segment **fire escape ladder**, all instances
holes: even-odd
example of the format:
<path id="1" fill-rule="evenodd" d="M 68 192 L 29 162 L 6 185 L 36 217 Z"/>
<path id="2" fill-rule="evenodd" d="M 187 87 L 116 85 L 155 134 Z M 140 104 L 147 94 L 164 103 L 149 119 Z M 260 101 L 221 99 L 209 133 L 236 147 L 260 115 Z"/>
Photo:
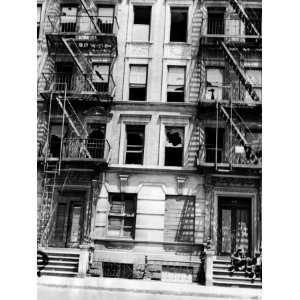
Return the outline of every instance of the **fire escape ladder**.
<path id="1" fill-rule="evenodd" d="M 92 78 L 88 76 L 92 74 L 93 69 L 91 65 L 85 56 L 81 52 L 73 38 L 63 38 L 62 36 L 62 40 L 64 44 L 70 53 L 73 59 L 81 72 L 87 81 L 94 92 L 98 92 L 97 91 L 91 79 Z"/>
<path id="2" fill-rule="evenodd" d="M 236 60 L 231 52 L 223 41 L 219 41 L 220 44 L 225 54 L 225 58 L 233 68 L 236 73 L 239 77 L 240 80 L 251 97 L 254 101 L 258 101 L 260 100 L 259 97 L 255 91 L 253 87 L 253 84 L 244 71 L 240 66 Z"/>
<path id="3" fill-rule="evenodd" d="M 90 13 L 91 6 L 93 2 L 92 0 L 80 0 L 81 3 L 90 19 L 95 28 L 97 32 L 97 33 L 101 34 L 102 33 L 98 25 L 97 24 L 97 20 L 95 23 L 94 15 L 93 17 Z"/>
<path id="4" fill-rule="evenodd" d="M 225 119 L 229 124 L 233 130 L 233 132 L 237 138 L 240 142 L 240 143 L 244 148 L 246 151 L 246 148 L 250 151 L 251 155 L 254 159 L 256 162 L 258 159 L 250 144 L 247 141 L 244 135 L 241 131 L 236 124 L 233 119 L 222 105 L 220 104 L 219 106 L 223 116 Z M 243 125 L 245 128 L 249 128 L 244 124 L 243 122 Z"/>
<path id="5" fill-rule="evenodd" d="M 249 28 L 255 35 L 260 36 L 260 34 L 256 27 L 255 26 L 251 21 L 245 10 L 241 4 L 238 0 L 230 0 L 229 2 L 242 21 L 244 22 L 245 26 Z"/>

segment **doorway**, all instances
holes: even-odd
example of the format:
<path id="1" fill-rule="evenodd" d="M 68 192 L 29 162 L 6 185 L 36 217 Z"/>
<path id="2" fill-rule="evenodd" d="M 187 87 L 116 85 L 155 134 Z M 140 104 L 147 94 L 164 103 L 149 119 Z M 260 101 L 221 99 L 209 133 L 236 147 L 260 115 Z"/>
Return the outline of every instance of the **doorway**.
<path id="1" fill-rule="evenodd" d="M 85 206 L 85 200 L 86 196 L 85 192 L 79 192 L 76 191 L 72 192 L 64 192 L 59 195 L 56 213 L 56 218 L 53 230 L 51 239 L 50 246 L 54 247 L 69 248 L 74 248 L 79 246 L 81 242 L 83 233 L 84 214 Z"/>
<path id="2" fill-rule="evenodd" d="M 237 248 L 242 247 L 245 251 L 245 253 L 250 255 L 251 251 L 251 198 L 223 197 L 218 197 L 218 241 L 217 254 L 221 256 L 228 256 L 232 254 Z"/>

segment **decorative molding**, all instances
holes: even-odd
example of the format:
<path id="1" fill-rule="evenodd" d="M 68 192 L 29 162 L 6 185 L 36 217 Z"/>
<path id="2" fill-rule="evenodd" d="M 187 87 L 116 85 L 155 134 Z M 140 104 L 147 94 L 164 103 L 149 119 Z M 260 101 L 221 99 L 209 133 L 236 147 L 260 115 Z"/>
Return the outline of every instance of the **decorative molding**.
<path id="1" fill-rule="evenodd" d="M 125 191 L 123 190 L 126 188 L 128 184 L 128 180 L 129 176 L 128 174 L 119 174 L 120 185 L 120 189 L 121 193 Z"/>
<path id="2" fill-rule="evenodd" d="M 177 182 L 177 194 L 182 195 L 183 191 L 184 186 L 185 187 L 186 180 L 187 178 L 185 177 L 179 176 L 176 178 Z"/>
<path id="3" fill-rule="evenodd" d="M 137 114 L 120 114 L 120 121 L 126 124 L 127 123 L 148 124 L 151 120 L 152 116 L 151 114 L 145 114 L 141 115 Z"/>

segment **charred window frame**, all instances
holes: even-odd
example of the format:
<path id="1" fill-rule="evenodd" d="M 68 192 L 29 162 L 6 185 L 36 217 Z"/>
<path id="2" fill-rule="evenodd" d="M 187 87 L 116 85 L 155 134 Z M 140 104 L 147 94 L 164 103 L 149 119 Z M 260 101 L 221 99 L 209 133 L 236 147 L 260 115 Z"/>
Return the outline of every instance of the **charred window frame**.
<path id="1" fill-rule="evenodd" d="M 130 69 L 129 88 L 129 100 L 136 101 L 146 101 L 147 93 L 147 81 L 148 65 L 130 65 Z"/>
<path id="2" fill-rule="evenodd" d="M 143 164 L 144 152 L 145 130 L 145 125 L 126 125 L 126 147 L 125 164 L 132 164 L 141 165 Z"/>
<path id="3" fill-rule="evenodd" d="M 221 163 L 223 162 L 225 147 L 225 129 L 223 128 L 218 128 L 217 132 L 218 136 L 218 140 L 217 147 L 216 146 L 216 128 L 214 127 L 206 127 L 205 130 L 205 162 L 210 163 L 215 163 L 216 161 L 216 147 L 217 149 L 217 163 Z"/>
<path id="4" fill-rule="evenodd" d="M 98 13 L 97 24 L 102 33 L 108 34 L 112 34 L 113 32 L 114 19 L 115 7 L 113 6 L 100 5 L 96 8 L 98 8 Z"/>
<path id="5" fill-rule="evenodd" d="M 207 10 L 207 34 L 214 35 L 224 35 L 225 31 L 225 11 L 226 11 L 225 7 L 208 7 Z"/>
<path id="6" fill-rule="evenodd" d="M 109 202 L 110 206 L 109 210 L 108 219 L 107 235 L 109 236 L 125 238 L 134 239 L 135 237 L 136 215 L 136 208 L 137 196 L 136 194 L 114 193 L 109 193 Z"/>
<path id="7" fill-rule="evenodd" d="M 92 80 L 95 87 L 98 92 L 108 92 L 109 86 L 110 69 L 110 65 L 108 64 L 102 64 L 97 63 L 93 64 L 93 71 Z"/>
<path id="8" fill-rule="evenodd" d="M 188 8 L 186 7 L 171 7 L 171 16 L 170 37 L 170 42 L 187 42 L 187 37 L 188 31 L 187 33 L 188 17 Z"/>
<path id="9" fill-rule="evenodd" d="M 61 15 L 60 20 L 61 32 L 66 33 L 72 33 L 76 32 L 77 28 L 77 20 L 78 8 L 77 4 L 70 4 L 66 5 L 61 5 Z"/>
<path id="10" fill-rule="evenodd" d="M 133 33 L 132 37 L 133 41 L 141 41 L 145 42 L 150 40 L 151 22 L 151 11 L 152 7 L 150 6 L 133 6 L 134 15 L 133 26 Z"/>
<path id="11" fill-rule="evenodd" d="M 41 18 L 42 6 L 43 5 L 39 4 L 37 6 L 37 39 L 39 38 L 40 34 L 40 28 Z"/>
<path id="12" fill-rule="evenodd" d="M 205 99 L 208 100 L 222 100 L 223 98 L 223 94 L 224 74 L 224 68 L 208 67 L 210 66 L 206 67 L 206 77 L 205 88 L 206 86 L 205 95 Z"/>
<path id="13" fill-rule="evenodd" d="M 184 66 L 168 66 L 168 74 L 167 95 L 167 102 L 184 102 L 185 90 L 185 81 L 186 67 Z"/>
<path id="14" fill-rule="evenodd" d="M 184 139 L 184 127 L 176 127 L 166 126 L 165 129 L 165 166 L 181 166 L 183 165 L 183 161 Z"/>

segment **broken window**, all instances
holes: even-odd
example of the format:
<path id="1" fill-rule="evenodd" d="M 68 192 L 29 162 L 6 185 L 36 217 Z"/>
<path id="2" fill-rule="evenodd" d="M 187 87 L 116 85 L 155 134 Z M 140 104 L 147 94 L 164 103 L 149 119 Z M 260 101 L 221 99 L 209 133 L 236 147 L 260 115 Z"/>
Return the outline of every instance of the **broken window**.
<path id="1" fill-rule="evenodd" d="M 66 137 L 67 131 L 67 126 L 65 125 L 63 129 L 61 123 L 51 123 L 50 126 L 49 145 L 49 156 L 52 157 L 56 158 L 60 157 L 61 144 L 61 140 Z"/>
<path id="2" fill-rule="evenodd" d="M 188 12 L 188 8 L 178 7 L 172 7 L 171 10 L 171 17 L 170 38 L 170 42 L 187 42 L 187 28 Z"/>
<path id="3" fill-rule="evenodd" d="M 183 160 L 184 138 L 184 128 L 182 127 L 166 127 L 165 130 L 166 137 L 165 138 L 165 166 L 182 166 Z"/>
<path id="4" fill-rule="evenodd" d="M 146 100 L 147 80 L 147 69 L 148 69 L 147 65 L 131 65 L 130 67 L 129 92 L 129 100 L 138 101 L 144 101 Z"/>
<path id="5" fill-rule="evenodd" d="M 252 82 L 252 87 L 253 87 L 260 100 L 262 99 L 262 70 L 260 69 L 253 69 L 247 68 L 249 69 L 245 69 L 246 74 L 250 80 L 251 84 Z M 246 90 L 246 100 L 248 101 L 252 101 L 252 99 L 248 92 Z"/>
<path id="6" fill-rule="evenodd" d="M 207 20 L 207 34 L 214 35 L 224 35 L 224 20 L 225 8 L 221 7 L 209 7 L 207 10 L 208 19 Z"/>
<path id="7" fill-rule="evenodd" d="M 143 125 L 127 125 L 126 127 L 127 141 L 125 164 L 137 164 L 141 165 L 143 164 L 144 144 L 144 140 L 145 126 Z"/>
<path id="8" fill-rule="evenodd" d="M 218 128 L 217 132 L 215 128 L 205 128 L 205 161 L 209 163 L 215 163 L 216 161 L 220 164 L 223 160 L 224 152 L 224 132 L 225 132 L 224 128 Z"/>
<path id="9" fill-rule="evenodd" d="M 69 5 L 67 6 L 62 6 L 61 9 L 61 32 L 76 32 L 77 11 L 77 6 Z"/>
<path id="10" fill-rule="evenodd" d="M 167 97 L 167 101 L 170 102 L 184 102 L 184 98 L 185 80 L 185 67 L 168 66 L 168 76 Z"/>
<path id="11" fill-rule="evenodd" d="M 109 197 L 110 206 L 108 218 L 108 227 L 107 234 L 110 236 L 121 237 L 125 237 L 134 239 L 135 233 L 135 227 L 136 205 L 136 194 L 111 193 Z"/>
<path id="12" fill-rule="evenodd" d="M 93 76 L 92 80 L 95 87 L 98 92 L 108 92 L 109 82 L 109 64 L 94 64 L 93 67 Z"/>
<path id="13" fill-rule="evenodd" d="M 134 6 L 134 14 L 133 35 L 132 37 L 133 41 L 149 41 L 150 37 L 150 33 L 151 15 L 151 6 Z"/>
<path id="14" fill-rule="evenodd" d="M 108 34 L 113 33 L 114 12 L 114 7 L 106 6 L 99 6 L 98 9 L 98 17 L 97 24 L 102 33 L 104 33 Z"/>
<path id="15" fill-rule="evenodd" d="M 222 95 L 223 75 L 223 69 L 217 68 L 207 68 L 206 71 L 206 84 L 205 99 L 210 100 L 220 100 L 222 99 Z"/>
<path id="16" fill-rule="evenodd" d="M 41 15 L 42 5 L 37 5 L 37 38 L 39 38 L 40 33 L 40 29 Z"/>
<path id="17" fill-rule="evenodd" d="M 56 62 L 55 67 L 56 71 L 55 82 L 55 89 L 57 90 L 61 90 L 61 91 L 65 89 L 65 83 L 67 86 L 67 90 L 72 90 L 72 80 L 74 68 L 74 66 L 73 62 Z"/>

